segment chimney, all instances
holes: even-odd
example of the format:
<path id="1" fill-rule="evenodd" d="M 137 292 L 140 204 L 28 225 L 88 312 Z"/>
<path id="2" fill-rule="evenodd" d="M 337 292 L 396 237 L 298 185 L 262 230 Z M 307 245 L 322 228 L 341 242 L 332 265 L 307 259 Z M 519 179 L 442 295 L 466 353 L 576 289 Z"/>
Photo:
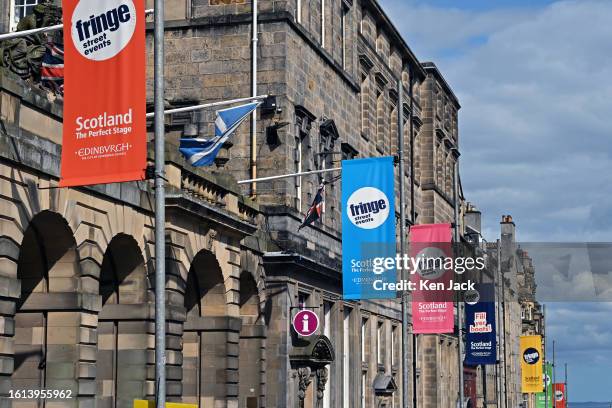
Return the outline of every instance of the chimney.
<path id="1" fill-rule="evenodd" d="M 518 289 L 517 274 L 517 262 L 519 261 L 517 258 L 517 251 L 518 247 L 516 243 L 515 223 L 514 222 L 511 215 L 503 215 L 500 223 L 501 233 L 501 237 L 500 241 L 501 245 L 501 255 L 502 273 L 509 281 L 509 286 L 516 294 Z"/>
<path id="2" fill-rule="evenodd" d="M 515 241 L 515 224 L 511 215 L 503 215 L 500 223 L 501 229 L 501 238 L 502 242 L 504 241 L 514 243 Z"/>
<path id="3" fill-rule="evenodd" d="M 464 222 L 466 233 L 466 235 L 472 238 L 470 241 L 473 242 L 479 242 L 481 231 L 481 212 L 474 206 L 470 203 L 467 203 L 467 208 L 464 214 Z"/>

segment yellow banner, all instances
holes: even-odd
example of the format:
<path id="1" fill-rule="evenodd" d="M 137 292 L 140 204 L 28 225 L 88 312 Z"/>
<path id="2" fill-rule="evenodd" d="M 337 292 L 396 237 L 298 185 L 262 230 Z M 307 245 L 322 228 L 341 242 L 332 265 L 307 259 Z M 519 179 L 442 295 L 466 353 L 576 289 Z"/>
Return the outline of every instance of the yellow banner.
<path id="1" fill-rule="evenodd" d="M 543 391 L 544 384 L 543 379 L 543 360 L 544 356 L 542 350 L 542 339 L 540 335 L 532 335 L 528 336 L 520 336 L 520 345 L 522 388 L 522 393 L 538 393 Z"/>
<path id="2" fill-rule="evenodd" d="M 133 407 L 136 408 L 155 408 L 155 401 L 149 400 L 134 400 Z M 188 404 L 182 403 L 166 402 L 166 408 L 197 408 L 197 404 Z"/>

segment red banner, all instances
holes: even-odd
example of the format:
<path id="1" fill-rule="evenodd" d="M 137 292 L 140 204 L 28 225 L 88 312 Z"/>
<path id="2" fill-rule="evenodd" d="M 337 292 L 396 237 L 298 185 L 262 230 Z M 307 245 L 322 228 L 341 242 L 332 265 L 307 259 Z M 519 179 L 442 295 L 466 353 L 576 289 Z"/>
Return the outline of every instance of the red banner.
<path id="1" fill-rule="evenodd" d="M 565 384 L 563 383 L 555 383 L 554 386 L 554 408 L 566 408 L 567 406 L 565 395 Z"/>
<path id="2" fill-rule="evenodd" d="M 144 0 L 63 0 L 64 40 L 64 68 L 65 72 L 63 138 L 60 186 L 64 187 L 140 180 L 144 179 L 146 164 L 146 124 L 145 29 Z"/>
<path id="3" fill-rule="evenodd" d="M 448 266 L 448 262 L 436 263 L 435 260 L 444 259 L 452 259 L 452 249 L 451 245 L 452 237 L 450 224 L 428 224 L 412 226 L 410 230 L 410 256 L 422 265 L 411 276 L 411 281 L 415 283 L 415 288 L 412 292 L 412 306 L 413 332 L 423 334 L 450 333 L 454 331 L 454 304 L 451 300 L 453 296 L 453 292 L 448 287 L 453 271 Z"/>

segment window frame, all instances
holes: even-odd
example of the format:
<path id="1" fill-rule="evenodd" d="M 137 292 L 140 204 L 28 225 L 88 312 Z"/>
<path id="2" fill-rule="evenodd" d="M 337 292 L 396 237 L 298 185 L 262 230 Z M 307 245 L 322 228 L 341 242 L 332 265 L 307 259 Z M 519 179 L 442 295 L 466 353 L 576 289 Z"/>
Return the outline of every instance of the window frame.
<path id="1" fill-rule="evenodd" d="M 33 8 L 40 3 L 40 0 L 9 0 L 9 31 L 15 31 L 20 20 L 26 16 L 33 13 Z M 23 15 L 17 11 L 22 9 Z M 22 3 L 24 4 L 17 4 Z"/>

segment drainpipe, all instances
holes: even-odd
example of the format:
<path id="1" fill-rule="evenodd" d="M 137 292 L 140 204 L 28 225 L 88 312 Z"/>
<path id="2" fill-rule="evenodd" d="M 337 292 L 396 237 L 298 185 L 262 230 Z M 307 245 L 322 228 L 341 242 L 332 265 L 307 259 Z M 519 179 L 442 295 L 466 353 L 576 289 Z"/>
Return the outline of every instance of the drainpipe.
<path id="1" fill-rule="evenodd" d="M 464 408 L 464 384 L 463 361 L 463 299 L 459 298 L 457 300 L 457 313 L 458 335 L 458 352 L 459 386 L 459 391 L 460 407 Z M 458 155 L 455 161 L 454 178 L 453 182 L 454 188 L 454 221 L 455 225 L 454 232 L 454 239 L 455 245 L 460 245 L 460 234 L 459 227 L 460 223 L 459 216 L 459 200 L 458 183 L 459 161 Z M 459 153 L 457 149 L 457 154 Z"/>
<path id="2" fill-rule="evenodd" d="M 258 0 L 252 0 L 252 96 L 257 97 L 257 55 L 258 33 Z M 256 180 L 257 176 L 257 118 L 257 110 L 252 111 L 251 124 L 251 178 Z M 256 183 L 254 180 L 251 185 L 251 196 L 256 197 Z"/>

